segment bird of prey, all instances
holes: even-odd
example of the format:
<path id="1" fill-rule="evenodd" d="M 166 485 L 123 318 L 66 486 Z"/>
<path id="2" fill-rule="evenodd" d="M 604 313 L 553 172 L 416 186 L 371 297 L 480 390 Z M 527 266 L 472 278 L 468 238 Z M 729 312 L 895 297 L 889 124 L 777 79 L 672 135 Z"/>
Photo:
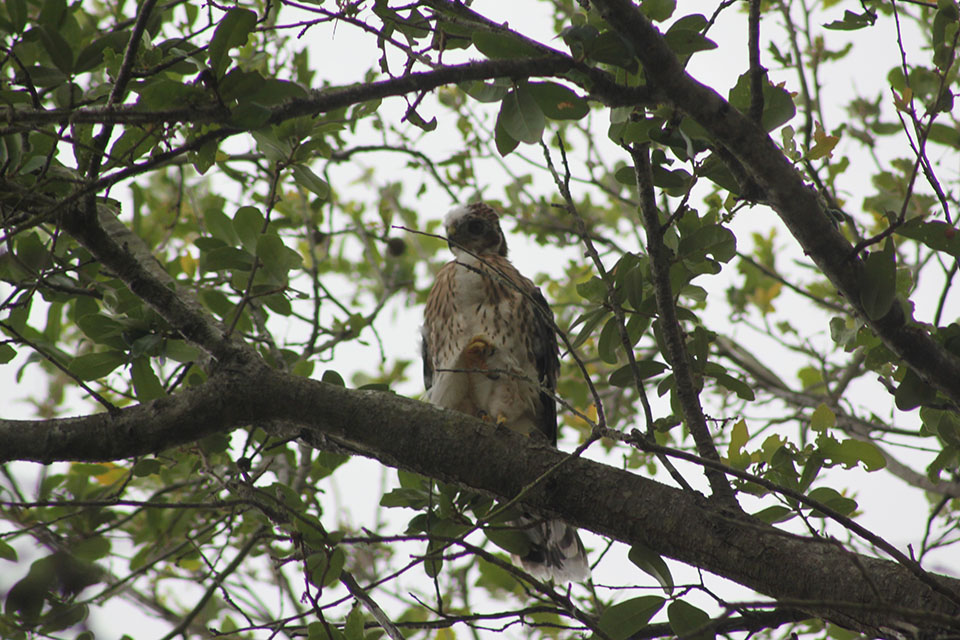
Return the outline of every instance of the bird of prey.
<path id="1" fill-rule="evenodd" d="M 557 430 L 556 404 L 551 394 L 555 389 L 559 370 L 558 348 L 550 308 L 535 284 L 520 274 L 507 258 L 507 244 L 496 212 L 484 203 L 454 207 L 444 218 L 445 231 L 455 259 L 442 267 L 430 292 L 425 309 L 422 349 L 426 398 L 431 403 L 482 418 L 531 437 L 545 437 L 550 444 L 556 446 Z M 589 578 L 589 565 L 577 530 L 561 521 L 538 519 L 527 514 L 512 524 L 521 529 L 530 541 L 530 550 L 520 561 L 525 570 L 536 577 L 564 582 Z"/>

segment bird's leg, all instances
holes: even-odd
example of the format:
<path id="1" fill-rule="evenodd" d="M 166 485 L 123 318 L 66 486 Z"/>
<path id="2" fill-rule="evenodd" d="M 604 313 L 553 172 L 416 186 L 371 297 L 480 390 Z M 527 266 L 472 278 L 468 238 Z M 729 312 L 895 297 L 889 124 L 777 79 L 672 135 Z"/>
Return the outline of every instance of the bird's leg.
<path id="1" fill-rule="evenodd" d="M 498 428 L 505 425 L 507 421 L 507 417 L 500 413 L 497 414 L 496 418 L 494 418 L 486 411 L 482 409 L 478 411 L 478 417 L 485 422 L 489 423 L 493 423 Z"/>

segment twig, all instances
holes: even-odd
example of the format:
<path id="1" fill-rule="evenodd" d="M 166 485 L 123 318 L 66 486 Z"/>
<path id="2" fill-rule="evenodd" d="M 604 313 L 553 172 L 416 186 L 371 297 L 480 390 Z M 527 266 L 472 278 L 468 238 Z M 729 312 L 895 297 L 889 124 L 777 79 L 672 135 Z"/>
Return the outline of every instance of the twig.
<path id="1" fill-rule="evenodd" d="M 72 379 L 93 398 L 107 409 L 112 414 L 117 413 L 120 409 L 90 387 L 58 360 L 39 346 L 28 339 L 7 323 L 0 321 L 0 326 L 6 331 L 12 334 L 18 340 L 31 348 L 66 375 Z"/>
<path id="2" fill-rule="evenodd" d="M 719 463 L 720 459 L 708 427 L 693 380 L 693 373 L 690 368 L 689 357 L 682 333 L 669 276 L 669 257 L 666 253 L 654 193 L 648 146 L 642 145 L 629 148 L 633 160 L 640 199 L 641 222 L 647 234 L 647 253 L 649 257 L 661 329 L 663 334 L 666 356 L 673 370 L 677 397 L 685 421 L 700 454 L 704 458 Z M 732 508 L 739 510 L 733 491 L 723 474 L 705 466 L 705 472 L 715 498 Z"/>
<path id="3" fill-rule="evenodd" d="M 573 217 L 587 254 L 591 259 L 608 291 L 607 300 L 616 320 L 619 336 L 634 378 L 634 386 L 638 393 L 644 413 L 648 437 L 653 438 L 654 432 L 654 421 L 642 378 L 638 369 L 632 343 L 626 328 L 625 314 L 616 294 L 615 284 L 610 277 L 586 229 L 583 219 L 580 215 L 572 198 L 570 187 L 571 174 L 563 141 L 559 134 L 557 138 L 564 168 L 564 178 L 560 177 L 554 166 L 547 146 L 541 142 L 547 166 L 554 179 L 564 201 L 564 209 Z M 664 467 L 682 489 L 689 491 L 694 491 L 680 473 L 666 457 L 658 456 Z"/>
<path id="4" fill-rule="evenodd" d="M 340 581 L 356 599 L 360 601 L 364 606 L 377 621 L 386 634 L 394 640 L 405 640 L 403 635 L 377 603 L 373 599 L 356 581 L 352 575 L 347 570 L 341 571 Z"/>

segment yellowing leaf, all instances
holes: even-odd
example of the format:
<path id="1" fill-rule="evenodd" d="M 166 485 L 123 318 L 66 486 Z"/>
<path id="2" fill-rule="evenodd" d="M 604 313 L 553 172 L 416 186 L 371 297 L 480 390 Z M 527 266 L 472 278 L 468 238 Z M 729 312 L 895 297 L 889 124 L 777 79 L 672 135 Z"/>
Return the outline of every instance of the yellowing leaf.
<path id="1" fill-rule="evenodd" d="M 187 276 L 192 277 L 196 274 L 197 262 L 195 258 L 189 254 L 182 254 L 179 259 L 180 267 Z"/>
<path id="2" fill-rule="evenodd" d="M 814 135 L 814 145 L 807 152 L 807 158 L 813 160 L 828 157 L 832 157 L 832 152 L 839 141 L 839 136 L 832 136 L 827 134 L 820 123 L 816 121 Z"/>
<path id="3" fill-rule="evenodd" d="M 892 90 L 894 95 L 894 102 L 896 107 L 899 111 L 910 112 L 910 104 L 912 101 L 912 89 L 909 87 L 905 87 L 902 92 L 898 92 L 894 89 Z"/>
<path id="4" fill-rule="evenodd" d="M 744 447 L 749 439 L 749 434 L 745 420 L 741 419 L 732 427 L 727 454 L 729 464 L 734 467 L 740 469 L 744 469 L 750 464 L 751 458 L 750 454 L 744 451 Z"/>
<path id="5" fill-rule="evenodd" d="M 815 431 L 822 432 L 829 428 L 834 426 L 836 421 L 836 417 L 833 411 L 822 402 L 815 410 L 811 418 L 810 428 Z"/>
<path id="6" fill-rule="evenodd" d="M 112 463 L 104 463 L 104 466 L 109 467 L 107 471 L 94 477 L 98 483 L 103 486 L 108 486 L 117 482 L 125 476 L 128 470 Z"/>

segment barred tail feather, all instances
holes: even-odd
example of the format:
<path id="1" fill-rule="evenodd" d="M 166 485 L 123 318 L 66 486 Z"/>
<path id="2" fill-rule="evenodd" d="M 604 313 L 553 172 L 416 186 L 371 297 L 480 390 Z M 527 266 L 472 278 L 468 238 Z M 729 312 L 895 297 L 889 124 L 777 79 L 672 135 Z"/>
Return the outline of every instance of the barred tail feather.
<path id="1" fill-rule="evenodd" d="M 576 529 L 560 520 L 543 521 L 524 516 L 516 524 L 524 530 L 531 542 L 530 551 L 523 557 L 519 559 L 522 566 L 528 573 L 541 580 L 551 579 L 558 583 L 587 580 L 590 576 L 590 569 L 585 550 Z"/>

